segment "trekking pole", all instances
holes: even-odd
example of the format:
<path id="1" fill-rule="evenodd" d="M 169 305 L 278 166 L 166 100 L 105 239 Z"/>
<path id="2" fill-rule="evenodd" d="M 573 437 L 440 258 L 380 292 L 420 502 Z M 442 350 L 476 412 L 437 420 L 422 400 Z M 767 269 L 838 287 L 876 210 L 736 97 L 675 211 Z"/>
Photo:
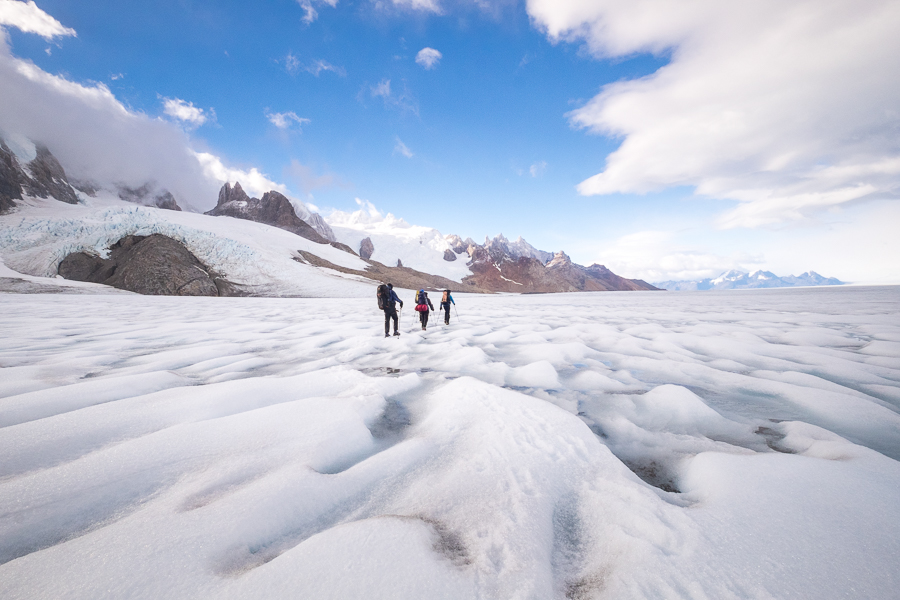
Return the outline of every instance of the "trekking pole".
<path id="1" fill-rule="evenodd" d="M 458 311 L 456 309 L 455 303 L 453 306 L 455 315 L 456 315 L 457 321 L 459 321 Z"/>

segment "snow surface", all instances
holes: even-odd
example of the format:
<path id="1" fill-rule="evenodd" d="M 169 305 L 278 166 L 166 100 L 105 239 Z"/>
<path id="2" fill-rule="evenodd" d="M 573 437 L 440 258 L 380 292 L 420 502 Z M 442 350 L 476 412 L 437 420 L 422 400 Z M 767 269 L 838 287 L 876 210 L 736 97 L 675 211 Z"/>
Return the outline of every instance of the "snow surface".
<path id="1" fill-rule="evenodd" d="M 890 598 L 900 585 L 900 287 L 680 293 L 638 292 L 513 296 L 455 295 L 459 318 L 421 330 L 405 310 L 399 338 L 384 339 L 374 299 L 359 300 L 100 296 L 0 295 L 0 598 L 538 598 Z"/>
<path id="2" fill-rule="evenodd" d="M 443 258 L 445 250 L 450 250 L 450 244 L 444 235 L 435 229 L 428 227 L 411 225 L 402 219 L 390 214 L 384 215 L 368 202 L 359 201 L 362 208 L 353 212 L 333 211 L 326 219 L 338 241 L 347 245 L 355 251 L 359 251 L 361 241 L 368 237 L 373 241 L 374 251 L 370 259 L 389 266 L 396 266 L 398 259 L 402 261 L 403 266 L 458 281 L 472 273 L 466 264 L 469 259 L 467 254 L 457 255 L 457 261 L 447 261 Z"/>
<path id="3" fill-rule="evenodd" d="M 278 228 L 245 220 L 138 206 L 108 195 L 92 198 L 80 194 L 80 205 L 70 205 L 56 201 L 30 198 L 20 202 L 14 212 L 0 217 L 0 256 L 7 267 L 21 274 L 45 278 L 56 278 L 59 262 L 70 253 L 84 251 L 102 255 L 108 247 L 127 235 L 147 235 L 159 233 L 180 241 L 204 264 L 234 283 L 258 287 L 259 291 L 271 295 L 318 297 L 360 297 L 373 295 L 371 281 L 312 266 L 293 259 L 299 256 L 298 250 L 308 251 L 337 265 L 362 271 L 368 265 L 356 256 L 326 244 L 319 244 Z"/>

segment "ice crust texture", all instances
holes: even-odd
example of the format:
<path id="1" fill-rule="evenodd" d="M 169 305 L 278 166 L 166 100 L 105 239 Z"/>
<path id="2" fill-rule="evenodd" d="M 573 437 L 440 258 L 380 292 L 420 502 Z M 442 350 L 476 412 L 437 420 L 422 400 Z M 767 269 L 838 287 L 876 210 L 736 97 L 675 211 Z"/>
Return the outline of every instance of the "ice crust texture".
<path id="1" fill-rule="evenodd" d="M 421 331 L 404 310 L 400 338 L 384 339 L 374 297 L 359 300 L 0 295 L 0 598 L 499 598 L 890 598 L 900 589 L 900 287 L 663 294 L 642 292 L 501 297 L 456 295 L 460 320 Z"/>

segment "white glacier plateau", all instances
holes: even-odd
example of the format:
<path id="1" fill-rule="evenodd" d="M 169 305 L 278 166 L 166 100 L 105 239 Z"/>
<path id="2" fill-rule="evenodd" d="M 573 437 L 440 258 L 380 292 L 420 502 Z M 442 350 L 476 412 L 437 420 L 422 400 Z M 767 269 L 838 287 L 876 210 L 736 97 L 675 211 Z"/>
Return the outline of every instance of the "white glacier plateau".
<path id="1" fill-rule="evenodd" d="M 423 332 L 403 310 L 400 337 L 387 339 L 373 298 L 185 298 L 114 295 L 0 295 L 0 597 L 5 599 L 242 598 L 492 599 L 637 598 L 889 598 L 900 588 L 900 287 L 856 287 L 688 293 L 620 292 L 522 296 L 460 295 L 449 327 L 438 321 Z M 185 238 L 203 251 L 201 227 L 184 215 Z M 107 214 L 108 222 L 136 227 L 132 211 Z M 105 243 L 104 230 L 85 225 L 84 242 Z M 40 236 L 40 220 L 32 220 L 24 235 Z M 12 249 L 5 256 L 40 269 Z"/>

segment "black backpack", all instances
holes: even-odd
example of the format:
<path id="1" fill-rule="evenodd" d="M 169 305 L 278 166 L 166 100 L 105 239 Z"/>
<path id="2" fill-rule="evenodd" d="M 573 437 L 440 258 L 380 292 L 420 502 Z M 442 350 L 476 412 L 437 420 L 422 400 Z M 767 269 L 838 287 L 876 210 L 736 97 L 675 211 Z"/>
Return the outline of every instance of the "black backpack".
<path id="1" fill-rule="evenodd" d="M 383 310 L 387 307 L 390 297 L 390 292 L 385 284 L 378 285 L 377 292 L 376 292 L 378 308 Z"/>

